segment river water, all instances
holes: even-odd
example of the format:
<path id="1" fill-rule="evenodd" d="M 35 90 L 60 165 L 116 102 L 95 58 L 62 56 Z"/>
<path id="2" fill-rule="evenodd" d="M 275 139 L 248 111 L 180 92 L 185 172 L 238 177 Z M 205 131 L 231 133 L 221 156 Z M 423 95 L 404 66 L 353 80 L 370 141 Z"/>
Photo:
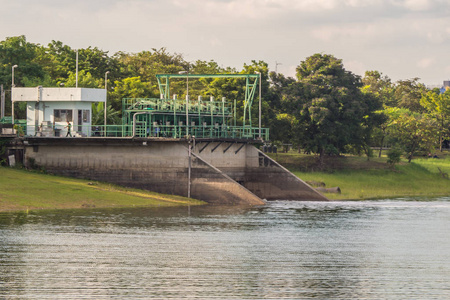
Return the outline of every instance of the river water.
<path id="1" fill-rule="evenodd" d="M 429 199 L 406 199 L 371 201 L 301 202 L 278 201 L 256 208 L 215 207 L 114 209 L 33 212 L 29 213 L 0 213 L 0 299 L 7 299 L 220 299 L 450 299 L 450 198 Z"/>

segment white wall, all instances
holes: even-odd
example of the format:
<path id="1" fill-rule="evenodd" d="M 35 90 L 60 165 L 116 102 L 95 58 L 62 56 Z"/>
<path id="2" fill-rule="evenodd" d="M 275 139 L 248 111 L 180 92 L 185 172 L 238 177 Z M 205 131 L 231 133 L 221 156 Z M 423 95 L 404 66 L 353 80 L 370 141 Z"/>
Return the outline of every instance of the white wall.
<path id="1" fill-rule="evenodd" d="M 83 126 L 82 133 L 89 136 L 90 132 L 90 128 L 92 117 L 92 106 L 91 102 L 39 102 L 38 123 L 38 127 L 42 122 L 49 121 L 53 126 L 54 118 L 54 110 L 59 109 L 72 110 L 73 121 L 71 122 L 72 126 L 72 134 L 78 131 L 78 110 L 89 110 L 89 122 L 80 124 Z M 27 135 L 35 135 L 35 127 L 36 122 L 35 117 L 36 116 L 35 109 L 35 102 L 27 102 Z M 67 122 L 54 122 L 57 129 L 62 129 L 61 133 L 62 137 L 66 135 L 67 129 L 63 127 L 67 126 Z"/>
<path id="2" fill-rule="evenodd" d="M 106 102 L 106 89 L 78 88 L 41 88 L 41 94 L 39 94 L 39 87 L 14 87 L 12 90 L 12 97 L 13 101 L 43 101 L 47 102 L 51 101 L 78 102 Z"/>

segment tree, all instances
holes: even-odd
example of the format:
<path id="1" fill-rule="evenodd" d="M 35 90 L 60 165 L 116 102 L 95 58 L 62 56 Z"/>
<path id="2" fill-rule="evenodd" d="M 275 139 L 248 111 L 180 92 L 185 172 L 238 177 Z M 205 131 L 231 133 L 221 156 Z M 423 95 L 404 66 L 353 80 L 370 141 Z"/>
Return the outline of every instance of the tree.
<path id="1" fill-rule="evenodd" d="M 270 137 L 272 141 L 284 144 L 292 143 L 294 136 L 294 128 L 296 127 L 297 121 L 294 115 L 294 110 L 290 108 L 288 104 L 292 101 L 285 101 L 288 97 L 287 92 L 289 86 L 296 81 L 293 78 L 287 77 L 280 73 L 270 72 L 269 77 L 269 83 L 270 85 L 264 95 L 262 115 L 262 122 L 264 127 L 269 127 L 270 131 Z"/>
<path id="2" fill-rule="evenodd" d="M 284 145 L 290 144 L 293 138 L 294 134 L 294 129 L 296 126 L 297 121 L 294 116 L 284 113 L 280 113 L 276 115 L 276 116 L 271 125 L 273 126 L 274 130 L 271 130 L 271 140 L 275 142 L 279 142 Z M 288 149 L 285 147 L 285 151 Z"/>
<path id="3" fill-rule="evenodd" d="M 104 84 L 104 80 L 99 78 L 94 78 L 91 74 L 90 72 L 86 72 L 85 70 L 81 70 L 78 75 L 78 87 L 91 88 L 103 88 Z M 69 75 L 64 86 L 69 87 L 75 87 L 76 85 L 76 73 L 69 71 Z"/>
<path id="4" fill-rule="evenodd" d="M 407 80 L 401 80 L 397 81 L 395 88 L 394 96 L 395 96 L 397 103 L 398 108 L 406 108 L 413 112 L 426 112 L 422 105 L 421 107 L 420 101 L 423 94 L 427 92 L 427 88 L 421 83 L 419 83 L 419 78 L 415 78 Z"/>
<path id="5" fill-rule="evenodd" d="M 422 96 L 420 103 L 430 114 L 437 122 L 439 138 L 439 145 L 441 153 L 442 151 L 442 146 L 444 139 L 450 135 L 450 130 L 449 126 L 450 118 L 450 90 L 448 90 L 444 93 L 441 94 L 440 91 L 432 90 Z"/>
<path id="6" fill-rule="evenodd" d="M 113 58 L 117 61 L 120 67 L 120 73 L 124 75 L 121 79 L 129 77 L 140 77 L 143 82 L 148 82 L 151 86 L 155 86 L 155 92 L 157 92 L 156 74 L 170 74 L 177 73 L 188 68 L 188 63 L 184 60 L 182 55 L 176 53 L 172 54 L 167 51 L 166 48 L 154 49 L 154 48 L 150 51 L 144 51 L 137 53 L 131 53 L 119 52 L 115 54 Z"/>
<path id="7" fill-rule="evenodd" d="M 69 72 L 76 72 L 76 51 L 72 49 L 68 46 L 59 41 L 54 41 L 54 40 L 46 46 L 40 46 L 37 50 L 38 54 L 36 60 L 36 61 L 50 77 L 54 81 L 54 85 L 59 85 L 59 83 L 65 83 L 69 75 Z"/>
<path id="8" fill-rule="evenodd" d="M 93 103 L 92 106 L 92 125 L 104 125 L 104 103 L 100 102 L 98 103 Z M 106 113 L 107 119 L 106 121 L 108 125 L 115 124 L 119 124 L 120 120 L 119 111 L 112 109 L 112 105 L 108 105 Z"/>
<path id="9" fill-rule="evenodd" d="M 393 107 L 397 105 L 394 95 L 395 90 L 390 78 L 387 76 L 383 76 L 381 72 L 375 71 L 366 71 L 364 76 L 362 80 L 363 85 L 362 90 L 364 93 L 370 93 L 379 98 L 381 102 L 385 105 Z"/>
<path id="10" fill-rule="evenodd" d="M 37 45 L 27 42 L 24 35 L 16 37 L 9 37 L 0 43 L 0 82 L 5 83 L 10 87 L 12 77 L 11 70 L 13 65 L 18 65 L 19 67 L 15 69 L 15 86 L 23 86 L 25 82 L 36 82 L 41 81 L 45 78 L 45 73 L 41 66 L 35 61 L 37 56 Z"/>
<path id="11" fill-rule="evenodd" d="M 109 100 L 111 104 L 113 109 L 117 111 L 122 111 L 122 99 L 127 98 L 160 98 L 154 92 L 151 88 L 149 82 L 142 82 L 140 77 L 133 77 L 129 78 L 126 78 L 120 81 L 114 81 L 114 90 L 109 93 Z"/>
<path id="12" fill-rule="evenodd" d="M 360 89 L 362 85 L 360 78 L 352 73 L 344 69 L 342 61 L 331 55 L 316 54 L 303 61 L 297 68 L 297 74 L 298 82 L 290 86 L 291 92 L 291 101 L 293 105 L 294 115 L 298 121 L 296 136 L 297 141 L 306 151 L 320 154 L 321 160 L 325 154 L 331 155 L 345 152 L 349 146 L 357 148 L 367 147 L 370 145 L 363 145 L 368 141 L 365 137 L 378 123 L 375 112 L 381 108 L 381 103 L 377 98 L 364 95 Z"/>
<path id="13" fill-rule="evenodd" d="M 437 133 L 436 121 L 426 115 L 411 111 L 407 109 L 389 108 L 385 111 L 389 117 L 388 134 L 394 144 L 402 148 L 405 152 L 410 163 L 416 151 L 421 150 L 429 152 L 433 149 L 436 143 L 435 137 Z"/>

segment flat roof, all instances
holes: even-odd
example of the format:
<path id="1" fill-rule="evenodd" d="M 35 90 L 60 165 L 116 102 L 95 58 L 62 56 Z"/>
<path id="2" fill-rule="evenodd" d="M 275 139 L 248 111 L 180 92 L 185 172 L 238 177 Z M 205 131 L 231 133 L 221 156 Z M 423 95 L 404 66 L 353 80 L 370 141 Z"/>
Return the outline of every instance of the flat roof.
<path id="1" fill-rule="evenodd" d="M 106 89 L 82 88 L 72 88 L 70 87 L 66 88 L 44 87 L 14 87 L 12 90 L 12 100 L 15 101 L 35 102 L 39 101 L 48 102 L 52 101 L 57 102 L 63 101 L 68 102 L 106 102 Z"/>

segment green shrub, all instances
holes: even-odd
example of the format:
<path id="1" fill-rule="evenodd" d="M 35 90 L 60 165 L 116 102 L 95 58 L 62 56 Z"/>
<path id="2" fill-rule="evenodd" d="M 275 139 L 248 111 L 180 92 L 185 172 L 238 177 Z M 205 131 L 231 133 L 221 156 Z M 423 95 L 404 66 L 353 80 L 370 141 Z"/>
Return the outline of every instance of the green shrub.
<path id="1" fill-rule="evenodd" d="M 388 158 L 387 163 L 392 167 L 396 166 L 394 165 L 398 163 L 399 163 L 401 158 L 402 152 L 399 148 L 395 147 L 393 148 L 392 148 L 387 152 L 387 156 Z"/>

